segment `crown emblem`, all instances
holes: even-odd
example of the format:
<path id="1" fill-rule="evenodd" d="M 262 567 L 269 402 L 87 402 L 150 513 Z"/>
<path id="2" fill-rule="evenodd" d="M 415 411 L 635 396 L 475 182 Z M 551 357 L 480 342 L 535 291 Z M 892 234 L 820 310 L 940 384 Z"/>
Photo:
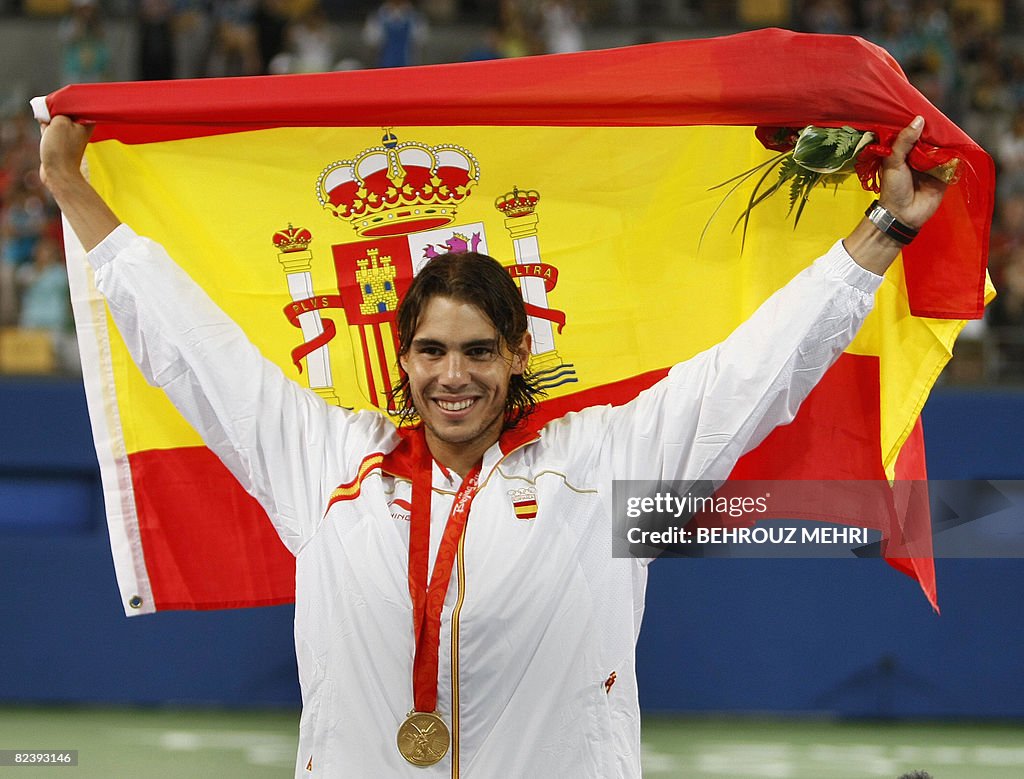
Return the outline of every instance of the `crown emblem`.
<path id="1" fill-rule="evenodd" d="M 332 163 L 321 172 L 316 184 L 317 196 L 321 205 L 335 216 L 348 221 L 359 236 L 374 237 L 400 235 L 445 226 L 455 220 L 457 208 L 468 196 L 473 185 L 479 181 L 479 169 L 475 158 L 468 150 L 453 144 L 428 145 L 413 141 L 400 143 L 393 132 L 385 129 L 381 146 L 366 149 L 353 159 Z"/>
<path id="2" fill-rule="evenodd" d="M 512 191 L 496 198 L 495 207 L 509 218 L 514 218 L 526 216 L 533 214 L 541 195 L 535 190 L 521 191 L 515 186 Z"/>
<path id="3" fill-rule="evenodd" d="M 307 250 L 308 246 L 312 240 L 312 235 L 306 228 L 294 228 L 290 222 L 288 227 L 275 233 L 272 240 L 274 244 L 281 253 L 288 253 Z"/>

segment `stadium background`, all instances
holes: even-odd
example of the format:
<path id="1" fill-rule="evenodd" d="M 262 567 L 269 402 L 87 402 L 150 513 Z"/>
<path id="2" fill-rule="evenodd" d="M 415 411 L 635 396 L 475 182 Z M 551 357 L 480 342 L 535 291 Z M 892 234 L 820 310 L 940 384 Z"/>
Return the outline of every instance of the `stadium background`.
<path id="1" fill-rule="evenodd" d="M 654 565 L 637 661 L 645 726 L 645 768 L 650 776 L 712 777 L 894 776 L 912 768 L 928 768 L 937 777 L 1015 777 L 1024 775 L 1024 694 L 1021 560 L 938 560 L 940 616 L 935 616 L 915 584 L 876 560 L 670 560 Z M 298 702 L 290 607 L 163 615 L 127 620 L 120 609 L 104 524 L 102 498 L 80 379 L 49 337 L 7 321 L 0 333 L 0 626 L 0 749 L 80 749 L 78 776 L 285 776 L 292 766 Z M 972 326 L 923 413 L 930 473 L 934 479 L 1024 479 L 1024 396 L 1017 385 L 1021 323 L 1008 319 Z M 649 2 L 591 2 L 582 32 L 588 48 L 725 33 L 767 24 L 814 30 L 822 24 L 869 25 L 879 8 L 905 7 L 916 18 L 976 19 L 1010 62 L 1021 58 L 1018 35 L 1024 18 L 1014 2 Z M 60 85 L 62 2 L 0 2 L 0 99 L 5 121 L 18 124 L 26 98 Z M 424 63 L 464 58 L 472 42 L 508 30 L 498 2 L 423 3 L 435 16 L 418 55 Z M 105 78 L 124 80 L 136 77 L 139 31 L 134 2 L 109 2 L 102 7 L 110 61 Z M 941 68 L 914 60 L 923 90 L 934 88 L 948 114 L 1001 142 L 969 78 L 940 83 Z M 362 21 L 376 2 L 324 3 L 336 50 L 348 66 L 372 56 L 362 38 Z M 1003 184 L 996 229 L 1012 248 L 994 240 L 993 272 L 1011 277 L 1018 236 L 1006 211 L 1018 191 Z M 1008 68 L 1004 94 L 1024 95 Z M 966 50 L 955 41 L 958 68 Z M 1017 103 L 1003 107 L 1011 122 Z"/>

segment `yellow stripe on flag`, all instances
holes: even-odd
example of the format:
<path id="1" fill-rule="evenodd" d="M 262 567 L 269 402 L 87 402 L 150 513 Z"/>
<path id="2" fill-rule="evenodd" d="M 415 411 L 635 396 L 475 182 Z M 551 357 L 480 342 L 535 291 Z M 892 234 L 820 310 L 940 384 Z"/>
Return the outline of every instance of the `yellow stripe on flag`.
<path id="1" fill-rule="evenodd" d="M 783 196 L 755 208 L 743 255 L 733 223 L 746 201 L 740 192 L 719 212 L 698 252 L 698 239 L 723 193 L 707 191 L 731 172 L 744 170 L 771 155 L 754 139 L 752 127 L 516 127 L 394 128 L 401 141 L 456 145 L 471 151 L 479 165 L 480 179 L 460 207 L 452 226 L 482 222 L 488 252 L 511 265 L 516 245 L 494 200 L 516 188 L 538 191 L 536 239 L 542 261 L 557 268 L 557 284 L 547 295 L 549 307 L 566 312 L 566 328 L 554 336 L 560 358 L 574 367 L 576 380 L 550 390 L 555 397 L 670 365 L 720 341 L 778 287 L 855 224 L 870 198 L 853 178 L 836 191 L 818 189 L 795 230 Z M 105 141 L 89 147 L 92 182 L 124 221 L 161 243 L 231 317 L 242 324 L 262 352 L 301 384 L 310 380 L 291 364 L 290 353 L 304 338 L 280 311 L 293 300 L 272 236 L 290 224 L 310 230 L 311 283 L 317 295 L 339 292 L 331 246 L 365 241 L 345 222 L 319 206 L 313 189 L 321 169 L 380 144 L 380 128 L 281 128 L 140 145 Z M 946 358 L 960 323 L 909 318 L 899 270 L 895 268 L 879 296 L 878 307 L 850 351 L 883 355 L 883 440 L 888 454 L 895 451 Z M 159 391 L 147 386 L 118 341 L 113 346 L 117 390 L 121 403 L 128 452 L 197 444 L 199 440 Z M 339 332 L 328 346 L 335 395 L 343 406 L 370 406 L 365 389 L 358 332 L 339 308 L 318 313 L 335 321 Z M 885 349 L 887 340 L 900 344 L 899 354 Z M 393 345 L 383 347 L 393 366 Z M 375 384 L 383 378 L 375 366 Z"/>

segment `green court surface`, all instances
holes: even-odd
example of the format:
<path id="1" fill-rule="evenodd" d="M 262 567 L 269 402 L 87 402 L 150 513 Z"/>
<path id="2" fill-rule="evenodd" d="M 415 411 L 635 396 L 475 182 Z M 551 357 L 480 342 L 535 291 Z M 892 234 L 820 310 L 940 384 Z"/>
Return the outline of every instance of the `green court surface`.
<path id="1" fill-rule="evenodd" d="M 644 774 L 648 778 L 678 777 L 682 779 L 852 779 L 871 776 L 892 779 L 912 769 L 927 769 L 935 779 L 1012 779 L 1024 778 L 1024 726 L 1003 724 L 920 724 L 778 719 L 648 717 L 644 725 Z M 220 779 L 255 779 L 292 776 L 298 714 L 294 711 L 223 711 L 163 709 L 24 708 L 0 708 L 0 750 L 78 750 L 78 766 L 0 767 L 1 777 L 70 776 L 85 779 L 119 777 L 170 779 L 216 776 Z"/>

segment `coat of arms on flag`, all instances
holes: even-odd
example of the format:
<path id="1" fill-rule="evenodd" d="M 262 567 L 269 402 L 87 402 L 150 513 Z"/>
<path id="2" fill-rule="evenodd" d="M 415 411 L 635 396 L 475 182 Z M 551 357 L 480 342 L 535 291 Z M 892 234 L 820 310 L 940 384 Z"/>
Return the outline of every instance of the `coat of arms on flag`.
<path id="1" fill-rule="evenodd" d="M 456 250 L 489 253 L 486 224 L 483 220 L 457 225 L 458 208 L 481 182 L 480 166 L 472 153 L 460 145 L 399 142 L 393 128 L 385 128 L 381 144 L 324 167 L 316 181 L 316 195 L 321 207 L 348 224 L 362 240 L 331 245 L 337 288 L 325 294 L 316 294 L 323 280 L 313 280 L 312 232 L 289 225 L 272 236 L 292 300 L 283 310 L 290 323 L 302 331 L 304 342 L 292 350 L 292 361 L 301 373 L 305 361 L 308 386 L 327 400 L 338 405 L 352 405 L 352 400 L 338 397 L 332 377 L 330 343 L 339 330 L 333 317 L 322 313 L 328 309 L 342 309 L 350 336 L 354 370 L 362 396 L 372 406 L 390 412 L 396 411 L 394 390 L 400 383 L 396 318 L 397 307 L 414 275 L 435 255 Z M 519 286 L 529 318 L 532 346 L 530 369 L 545 390 L 578 381 L 574 364 L 564 361 L 556 347 L 557 334 L 566 324 L 566 312 L 551 307 L 548 297 L 558 283 L 558 268 L 542 259 L 538 232 L 540 192 L 513 187 L 494 196 L 494 208 L 508 236 L 516 262 L 506 267 Z"/>

